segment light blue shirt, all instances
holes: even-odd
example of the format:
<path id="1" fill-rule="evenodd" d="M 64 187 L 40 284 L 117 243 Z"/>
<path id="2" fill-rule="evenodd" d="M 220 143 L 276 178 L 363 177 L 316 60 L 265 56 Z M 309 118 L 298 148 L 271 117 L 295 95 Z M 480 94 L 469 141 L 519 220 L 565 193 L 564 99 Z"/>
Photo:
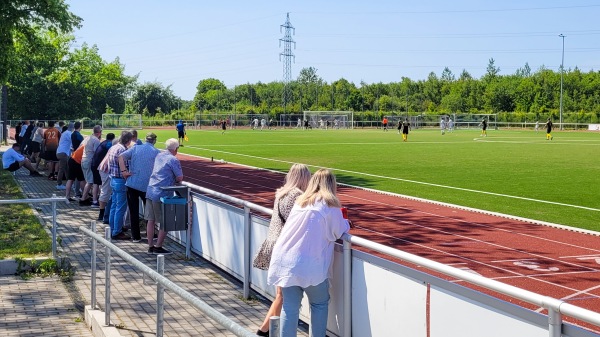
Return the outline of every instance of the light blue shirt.
<path id="1" fill-rule="evenodd" d="M 7 151 L 3 153 L 2 158 L 3 165 L 3 169 L 7 169 L 10 165 L 16 162 L 20 162 L 24 160 L 25 158 L 24 156 L 20 154 L 11 147 Z"/>
<path id="2" fill-rule="evenodd" d="M 66 131 L 61 134 L 57 150 L 57 154 L 60 153 L 64 153 L 68 156 L 72 155 L 71 154 L 71 150 L 72 144 L 71 137 L 72 131 Z"/>
<path id="3" fill-rule="evenodd" d="M 131 147 L 120 155 L 124 159 L 126 163 L 129 161 L 128 166 L 128 171 L 133 174 L 127 178 L 125 185 L 136 190 L 145 192 L 147 189 L 150 177 L 152 173 L 155 160 L 160 151 L 155 148 L 153 144 L 147 142 L 143 144 Z"/>
<path id="4" fill-rule="evenodd" d="M 160 202 L 160 197 L 164 197 L 172 195 L 172 191 L 163 191 L 161 187 L 175 186 L 176 182 L 176 178 L 183 176 L 181 165 L 178 159 L 167 150 L 160 152 L 155 159 L 154 166 L 146 192 L 146 198 L 156 202 Z"/>

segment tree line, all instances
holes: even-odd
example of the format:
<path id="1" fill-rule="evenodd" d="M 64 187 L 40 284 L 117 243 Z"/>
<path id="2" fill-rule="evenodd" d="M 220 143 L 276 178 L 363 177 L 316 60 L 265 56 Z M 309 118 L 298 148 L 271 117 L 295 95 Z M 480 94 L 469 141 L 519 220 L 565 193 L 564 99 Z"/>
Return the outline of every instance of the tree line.
<path id="1" fill-rule="evenodd" d="M 80 25 L 81 19 L 69 12 L 63 0 L 40 2 L 33 0 L 11 0 L 1 5 L 0 42 L 4 48 L 0 54 L 0 65 L 7 71 L 0 71 L 0 81 L 8 91 L 2 102 L 4 107 L 9 104 L 8 119 L 83 119 L 99 120 L 104 113 L 139 113 L 149 117 L 172 119 L 194 119 L 195 115 L 231 112 L 268 114 L 275 118 L 282 113 L 294 114 L 306 110 L 324 110 L 361 112 L 374 118 L 392 114 L 503 113 L 504 118 L 534 118 L 557 117 L 560 109 L 560 72 L 541 67 L 533 72 L 527 63 L 513 74 L 502 76 L 492 57 L 489 61 L 486 73 L 480 78 L 474 78 L 466 69 L 456 76 L 448 67 L 438 74 L 431 72 L 426 79 L 417 80 L 401 77 L 398 82 L 384 83 L 353 83 L 343 78 L 329 83 L 321 78 L 314 67 L 303 68 L 293 82 L 248 83 L 229 87 L 217 78 L 199 79 L 194 98 L 190 101 L 184 100 L 174 94 L 170 86 L 165 86 L 159 82 L 139 83 L 138 76 L 128 76 L 118 58 L 111 61 L 103 60 L 96 46 L 83 45 L 78 48 L 70 48 L 76 42 L 70 32 Z M 577 68 L 564 70 L 563 109 L 567 122 L 585 121 L 597 122 L 600 117 L 600 71 L 583 72 Z M 45 22 L 34 11 L 41 13 L 54 13 Z"/>

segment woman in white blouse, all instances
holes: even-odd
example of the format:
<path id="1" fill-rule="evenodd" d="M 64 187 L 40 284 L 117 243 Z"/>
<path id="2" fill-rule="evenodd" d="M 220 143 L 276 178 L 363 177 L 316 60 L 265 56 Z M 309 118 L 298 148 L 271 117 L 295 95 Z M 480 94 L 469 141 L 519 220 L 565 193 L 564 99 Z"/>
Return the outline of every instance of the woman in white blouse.
<path id="1" fill-rule="evenodd" d="M 268 270 L 271 258 L 272 251 L 275 244 L 297 199 L 305 190 L 311 177 L 311 174 L 307 166 L 303 164 L 294 164 L 290 169 L 285 178 L 285 184 L 276 191 L 274 205 L 267 238 L 261 246 L 253 262 L 254 267 L 264 270 Z M 271 316 L 279 316 L 282 308 L 283 299 L 280 287 L 276 287 L 276 296 L 262 324 L 255 334 L 258 336 L 269 336 L 269 324 Z"/>
<path id="2" fill-rule="evenodd" d="M 284 303 L 281 317 L 283 337 L 296 336 L 301 301 L 304 293 L 308 296 L 311 315 L 310 329 L 313 337 L 324 337 L 326 333 L 327 318 L 328 314 L 330 269 L 332 262 L 335 241 L 350 229 L 348 221 L 342 215 L 340 202 L 336 195 L 336 178 L 330 170 L 320 169 L 312 177 L 305 192 L 298 198 L 273 249 L 268 275 L 268 283 L 282 288 Z"/>

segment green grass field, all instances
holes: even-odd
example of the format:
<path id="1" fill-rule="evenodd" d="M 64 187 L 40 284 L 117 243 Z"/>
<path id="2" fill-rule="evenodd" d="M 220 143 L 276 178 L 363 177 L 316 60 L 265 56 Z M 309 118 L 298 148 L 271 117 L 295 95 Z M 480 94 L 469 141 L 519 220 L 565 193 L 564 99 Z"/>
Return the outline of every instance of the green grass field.
<path id="1" fill-rule="evenodd" d="M 185 142 L 181 152 L 285 172 L 293 162 L 305 163 L 314 168 L 325 167 L 334 169 L 339 181 L 343 183 L 424 198 L 592 230 L 600 231 L 600 132 L 553 132 L 554 140 L 546 141 L 544 132 L 497 130 L 489 130 L 487 138 L 481 138 L 479 130 L 459 130 L 442 136 L 438 130 L 412 130 L 406 143 L 394 129 L 384 133 L 381 129 L 329 130 L 308 130 L 286 129 L 255 131 L 246 128 L 227 131 L 223 136 L 218 129 L 207 128 L 199 130 L 188 130 L 189 142 Z M 159 135 L 159 142 L 176 136 L 176 131 L 151 130 Z M 139 133 L 141 139 L 148 130 L 143 130 Z"/>

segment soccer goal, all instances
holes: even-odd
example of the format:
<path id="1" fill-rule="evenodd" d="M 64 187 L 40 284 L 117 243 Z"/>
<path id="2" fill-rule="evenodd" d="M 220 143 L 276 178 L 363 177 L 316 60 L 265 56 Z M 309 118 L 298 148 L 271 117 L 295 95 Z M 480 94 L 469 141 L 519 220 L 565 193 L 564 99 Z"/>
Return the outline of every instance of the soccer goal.
<path id="1" fill-rule="evenodd" d="M 481 123 L 484 118 L 487 121 L 489 129 L 498 129 L 497 118 L 497 114 L 454 114 L 456 128 L 480 128 Z"/>
<path id="2" fill-rule="evenodd" d="M 142 118 L 142 114 L 102 114 L 102 127 L 105 129 L 131 129 L 131 128 L 139 130 L 143 128 Z"/>
<path id="3" fill-rule="evenodd" d="M 303 120 L 309 122 L 309 127 L 314 128 L 320 128 L 325 129 L 329 128 L 338 129 L 353 129 L 353 111 L 303 111 Z"/>

